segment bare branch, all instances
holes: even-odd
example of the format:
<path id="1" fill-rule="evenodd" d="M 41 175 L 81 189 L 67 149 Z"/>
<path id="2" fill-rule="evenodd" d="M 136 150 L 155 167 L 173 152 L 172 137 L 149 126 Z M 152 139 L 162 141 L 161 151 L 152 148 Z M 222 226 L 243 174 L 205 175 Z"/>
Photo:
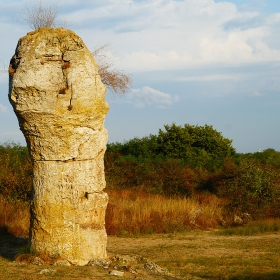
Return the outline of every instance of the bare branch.
<path id="1" fill-rule="evenodd" d="M 0 77 L 3 73 L 7 73 L 8 72 L 8 68 L 6 63 L 1 59 L 0 62 L 1 62 L 1 66 L 2 66 L 0 70 Z"/>
<path id="2" fill-rule="evenodd" d="M 132 80 L 130 76 L 124 73 L 120 70 L 118 70 L 113 67 L 113 63 L 109 61 L 108 52 L 109 46 L 110 45 L 106 44 L 100 47 L 96 48 L 92 53 L 99 67 L 99 72 L 102 82 L 110 89 L 115 93 L 118 94 L 125 94 L 132 84 Z"/>
<path id="3" fill-rule="evenodd" d="M 26 24 L 31 28 L 34 30 L 44 27 L 54 27 L 56 26 L 55 22 L 57 18 L 59 12 L 57 6 L 54 4 L 49 3 L 49 4 L 44 3 L 40 0 L 37 4 L 37 5 L 31 8 L 26 7 L 25 9 L 25 13 L 22 17 L 20 21 L 24 22 Z"/>

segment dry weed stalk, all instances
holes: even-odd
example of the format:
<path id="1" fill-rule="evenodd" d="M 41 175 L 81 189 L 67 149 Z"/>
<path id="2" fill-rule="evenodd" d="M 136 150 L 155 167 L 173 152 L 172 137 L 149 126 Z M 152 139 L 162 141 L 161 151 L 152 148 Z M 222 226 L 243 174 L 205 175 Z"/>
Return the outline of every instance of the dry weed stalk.
<path id="1" fill-rule="evenodd" d="M 55 22 L 57 18 L 59 12 L 57 6 L 54 4 L 50 3 L 46 4 L 41 1 L 39 1 L 36 6 L 35 6 L 31 8 L 25 7 L 25 12 L 20 21 L 22 21 L 28 25 L 28 26 L 34 30 L 45 27 L 55 27 Z"/>
<path id="2" fill-rule="evenodd" d="M 0 78 L 2 74 L 7 72 L 8 67 L 7 66 L 3 60 L 0 60 L 0 61 L 2 65 L 2 69 L 0 69 Z"/>
<path id="3" fill-rule="evenodd" d="M 132 81 L 130 76 L 126 74 L 125 74 L 120 70 L 113 68 L 113 63 L 110 61 L 108 56 L 109 44 L 105 44 L 100 47 L 96 48 L 92 53 L 99 67 L 99 72 L 102 82 L 111 90 L 117 94 L 122 94 L 126 93 L 129 88 L 131 87 Z"/>

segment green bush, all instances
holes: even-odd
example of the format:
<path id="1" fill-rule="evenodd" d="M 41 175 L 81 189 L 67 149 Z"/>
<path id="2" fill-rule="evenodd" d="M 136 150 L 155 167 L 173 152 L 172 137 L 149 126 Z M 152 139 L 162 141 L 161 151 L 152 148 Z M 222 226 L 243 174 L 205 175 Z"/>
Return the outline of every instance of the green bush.
<path id="1" fill-rule="evenodd" d="M 192 194 L 196 184 L 193 181 L 194 173 L 192 169 L 187 166 L 181 161 L 177 159 L 166 158 L 159 156 L 153 159 L 145 158 L 141 157 L 137 158 L 132 156 L 120 156 L 119 154 L 107 153 L 105 156 L 105 167 L 107 187 L 111 189 L 140 188 L 151 193 L 162 194 L 169 196 L 177 195 L 184 196 L 188 196 Z"/>
<path id="2" fill-rule="evenodd" d="M 280 169 L 280 152 L 273 150 L 275 149 L 269 148 L 261 152 L 251 153 L 244 154 L 240 154 L 239 157 L 242 159 L 253 160 L 258 162 L 262 164 L 272 166 L 278 169 Z"/>
<path id="3" fill-rule="evenodd" d="M 32 165 L 29 157 L 27 148 L 23 147 L 18 144 L 11 142 L 0 145 L 0 195 L 7 200 L 12 201 L 20 200 L 25 201 L 29 201 L 32 184 Z"/>
<path id="4" fill-rule="evenodd" d="M 265 218 L 271 216 L 280 217 L 279 211 L 273 211 L 273 209 L 276 205 L 280 205 L 280 173 L 278 169 L 250 160 L 242 160 L 238 166 L 231 161 L 229 159 L 224 165 L 221 171 L 212 178 L 216 193 L 220 196 L 230 200 L 228 207 L 236 212 L 243 213 L 247 212 L 257 218 Z"/>

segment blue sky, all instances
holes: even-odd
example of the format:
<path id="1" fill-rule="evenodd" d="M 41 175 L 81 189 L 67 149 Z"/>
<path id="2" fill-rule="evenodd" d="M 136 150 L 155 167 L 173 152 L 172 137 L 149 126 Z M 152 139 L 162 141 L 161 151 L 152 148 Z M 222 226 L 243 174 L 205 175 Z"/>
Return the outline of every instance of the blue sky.
<path id="1" fill-rule="evenodd" d="M 163 125 L 174 122 L 178 125 L 188 124 L 197 125 L 212 125 L 226 137 L 233 140 L 233 145 L 237 152 L 254 152 L 270 148 L 280 151 L 280 42 L 279 38 L 280 26 L 280 0 L 230 0 L 226 1 L 214 0 L 97 0 L 89 1 L 61 0 L 58 5 L 60 13 L 58 21 L 62 22 L 66 19 L 69 28 L 76 32 L 84 41 L 90 50 L 107 42 L 112 46 L 108 53 L 116 67 L 132 75 L 133 87 L 124 97 L 116 97 L 108 92 L 107 97 L 110 106 L 105 125 L 109 132 L 109 142 L 129 140 L 134 137 L 142 137 L 150 134 L 156 134 Z M 21 22 L 20 15 L 26 6 L 32 7 L 36 1 L 8 1 L 0 0 L 0 60 L 2 69 L 7 67 L 16 47 L 18 39 L 31 30 Z M 8 90 L 8 74 L 3 70 L 0 74 L 0 143 L 11 140 L 25 144 L 24 138 L 19 130 L 17 120 L 7 98 Z"/>

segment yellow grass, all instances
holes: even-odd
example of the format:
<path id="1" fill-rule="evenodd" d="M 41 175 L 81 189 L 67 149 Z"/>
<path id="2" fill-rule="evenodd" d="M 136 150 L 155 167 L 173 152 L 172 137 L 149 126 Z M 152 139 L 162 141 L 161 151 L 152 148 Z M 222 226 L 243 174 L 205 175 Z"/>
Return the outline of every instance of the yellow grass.
<path id="1" fill-rule="evenodd" d="M 0 228 L 3 230 L 7 231 L 11 234 L 18 236 L 28 237 L 29 225 L 30 221 L 29 206 L 25 203 L 20 201 L 12 203 L 8 202 L 0 196 Z"/>
<path id="2" fill-rule="evenodd" d="M 195 199 L 187 198 L 168 198 L 166 197 L 133 190 L 126 190 L 112 191 L 108 191 L 109 197 L 109 202 L 106 214 L 106 230 L 109 235 L 143 234 L 152 233 L 169 233 L 183 231 L 193 229 L 206 229 L 215 228 L 221 223 L 222 217 L 224 201 L 213 195 L 200 196 Z M 29 213 L 29 206 L 25 203 L 21 202 L 11 203 L 0 197 L 0 228 L 6 230 L 12 235 L 27 237 L 28 235 L 30 214 Z"/>
<path id="3" fill-rule="evenodd" d="M 224 202 L 213 195 L 207 195 L 198 199 L 184 198 L 168 198 L 163 196 L 128 190 L 120 191 L 109 191 L 109 203 L 106 216 L 106 227 L 108 234 L 127 234 L 150 233 L 163 233 L 181 231 L 195 228 L 206 229 L 217 227 L 222 219 L 222 214 Z"/>

